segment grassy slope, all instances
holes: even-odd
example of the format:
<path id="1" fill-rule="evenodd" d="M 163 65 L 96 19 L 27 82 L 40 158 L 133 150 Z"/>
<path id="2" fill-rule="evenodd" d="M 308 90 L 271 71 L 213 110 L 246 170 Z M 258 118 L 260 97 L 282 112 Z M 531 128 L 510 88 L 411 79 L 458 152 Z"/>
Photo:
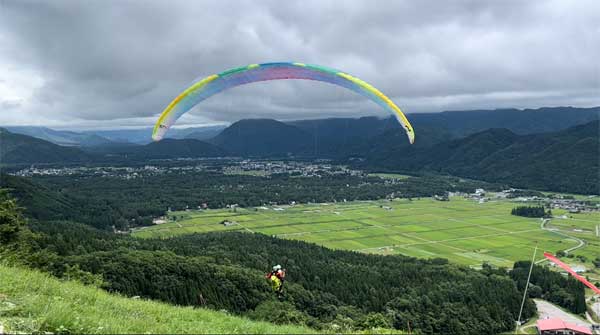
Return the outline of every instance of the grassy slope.
<path id="1" fill-rule="evenodd" d="M 64 282 L 42 273 L 30 270 L 0 265 L 0 321 L 8 332 L 26 332 L 45 331 L 56 332 L 62 329 L 77 333 L 309 333 L 310 329 L 298 326 L 279 326 L 264 322 L 258 322 L 243 318 L 231 316 L 221 312 L 187 307 L 179 307 L 152 301 L 131 299 L 111 294 L 97 288 L 85 286 L 75 282 Z"/>

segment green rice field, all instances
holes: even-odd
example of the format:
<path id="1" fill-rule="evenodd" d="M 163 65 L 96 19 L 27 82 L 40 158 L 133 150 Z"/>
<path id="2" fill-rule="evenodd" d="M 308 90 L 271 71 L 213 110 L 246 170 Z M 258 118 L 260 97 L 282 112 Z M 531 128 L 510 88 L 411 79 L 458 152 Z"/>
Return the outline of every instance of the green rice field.
<path id="1" fill-rule="evenodd" d="M 499 266 L 511 267 L 516 260 L 530 259 L 537 242 L 539 249 L 536 259 L 542 259 L 543 251 L 555 252 L 579 245 L 577 240 L 554 232 L 541 229 L 541 220 L 510 215 L 511 209 L 519 204 L 506 200 L 493 200 L 483 203 L 460 197 L 451 197 L 449 201 L 438 201 L 428 198 L 412 200 L 405 199 L 300 205 L 292 206 L 274 206 L 234 210 L 228 209 L 169 213 L 170 222 L 134 231 L 134 236 L 143 238 L 166 237 L 190 233 L 200 233 L 216 231 L 244 231 L 306 241 L 332 248 L 383 254 L 398 254 L 426 258 L 442 257 L 454 262 L 478 268 L 484 262 Z M 560 225 L 561 232 L 584 239 L 588 242 L 585 246 L 572 252 L 588 256 L 600 255 L 599 238 L 590 231 L 600 220 L 600 213 L 571 214 L 565 219 L 553 219 L 551 224 Z M 233 224 L 226 226 L 220 223 L 227 219 Z"/>

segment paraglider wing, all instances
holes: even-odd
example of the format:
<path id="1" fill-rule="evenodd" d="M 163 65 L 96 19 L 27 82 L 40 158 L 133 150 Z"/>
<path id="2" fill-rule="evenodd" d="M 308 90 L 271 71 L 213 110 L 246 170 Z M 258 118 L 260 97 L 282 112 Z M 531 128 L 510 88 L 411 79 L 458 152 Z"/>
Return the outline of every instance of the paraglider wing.
<path id="1" fill-rule="evenodd" d="M 551 254 L 546 252 L 544 255 L 546 258 L 565 270 L 569 273 L 575 278 L 594 291 L 595 293 L 600 294 L 600 289 L 599 289 L 594 285 L 583 277 L 578 274 L 571 268 L 567 265 L 559 260 L 554 256 Z"/>
<path id="2" fill-rule="evenodd" d="M 344 87 L 368 98 L 386 110 L 393 114 L 405 130 L 411 144 L 414 142 L 414 130 L 402 111 L 396 106 L 394 102 L 377 89 L 362 80 L 340 71 L 320 66 L 300 63 L 267 63 L 263 64 L 252 64 L 247 66 L 231 69 L 218 74 L 211 75 L 196 82 L 186 89 L 167 106 L 160 116 L 154 128 L 152 138 L 156 141 L 161 140 L 169 129 L 176 121 L 180 117 L 197 104 L 213 95 L 233 87 L 261 81 L 288 79 L 299 79 L 320 81 Z"/>

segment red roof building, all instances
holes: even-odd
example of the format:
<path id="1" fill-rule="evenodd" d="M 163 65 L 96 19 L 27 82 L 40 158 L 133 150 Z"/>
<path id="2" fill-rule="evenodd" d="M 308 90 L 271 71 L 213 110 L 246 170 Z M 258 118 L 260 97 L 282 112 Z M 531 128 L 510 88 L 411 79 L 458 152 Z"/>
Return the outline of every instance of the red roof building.
<path id="1" fill-rule="evenodd" d="M 567 322 L 557 318 L 548 319 L 538 320 L 537 323 L 538 333 L 541 335 L 592 335 L 592 330 L 588 327 L 579 325 Z"/>

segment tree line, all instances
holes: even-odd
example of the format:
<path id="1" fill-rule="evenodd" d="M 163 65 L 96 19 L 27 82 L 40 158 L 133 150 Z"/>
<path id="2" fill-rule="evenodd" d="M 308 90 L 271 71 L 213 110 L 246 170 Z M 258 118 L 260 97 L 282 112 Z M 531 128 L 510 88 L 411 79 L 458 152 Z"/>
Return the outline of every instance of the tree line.
<path id="1" fill-rule="evenodd" d="M 572 277 L 564 277 L 561 273 L 553 271 L 545 267 L 534 265 L 531 275 L 530 284 L 528 291 L 529 297 L 534 298 L 542 298 L 563 307 L 576 314 L 581 314 L 586 311 L 585 294 L 582 284 Z M 530 261 L 520 261 L 515 263 L 513 269 L 510 273 L 511 278 L 516 282 L 519 290 L 523 290 L 525 286 L 531 263 Z"/>
<path id="2" fill-rule="evenodd" d="M 551 210 L 547 210 L 547 212 L 543 206 L 517 206 L 511 210 L 511 215 L 526 217 L 537 218 L 544 218 L 552 216 Z"/>
<path id="3" fill-rule="evenodd" d="M 178 174 L 146 175 L 132 179 L 81 174 L 64 176 L 43 176 L 27 178 L 4 175 L 0 179 L 0 186 L 11 189 L 14 196 L 25 206 L 27 215 L 40 220 L 71 220 L 88 224 L 101 229 L 109 230 L 113 227 L 122 230 L 132 227 L 152 224 L 152 218 L 164 215 L 169 208 L 173 210 L 195 209 L 205 203 L 210 208 L 222 208 L 230 204 L 237 204 L 242 207 L 261 206 L 268 203 L 287 204 L 293 201 L 300 203 L 383 199 L 387 197 L 401 197 L 408 198 L 427 197 L 448 192 L 472 192 L 477 188 L 500 189 L 504 186 L 450 177 L 434 176 L 411 177 L 400 181 L 390 181 L 377 177 L 342 175 L 319 177 L 302 177 L 283 174 L 264 177 L 241 175 L 227 175 L 217 172 L 187 172 Z"/>

